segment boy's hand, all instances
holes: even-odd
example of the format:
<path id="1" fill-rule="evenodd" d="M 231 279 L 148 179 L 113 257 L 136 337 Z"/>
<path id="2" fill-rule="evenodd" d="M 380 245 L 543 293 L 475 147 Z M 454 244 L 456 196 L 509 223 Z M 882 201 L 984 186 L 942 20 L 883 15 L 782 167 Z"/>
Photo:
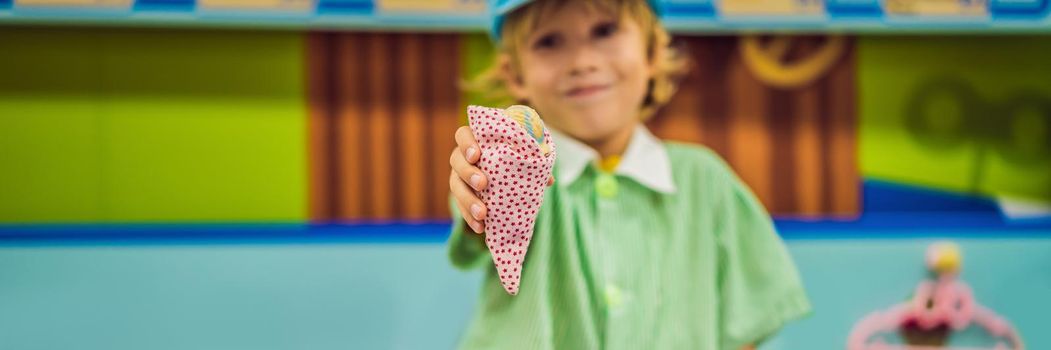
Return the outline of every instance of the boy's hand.
<path id="1" fill-rule="evenodd" d="M 460 213 L 467 224 L 476 234 L 484 232 L 484 220 L 487 210 L 478 196 L 477 192 L 483 190 L 488 184 L 487 176 L 475 165 L 481 157 L 481 150 L 476 141 L 470 128 L 466 126 L 462 126 L 456 131 L 455 136 L 457 147 L 453 150 L 449 160 L 451 168 L 449 182 L 450 190 L 455 199 Z M 553 177 L 548 180 L 548 186 L 552 185 L 554 181 Z"/>
<path id="2" fill-rule="evenodd" d="M 457 129 L 455 136 L 457 147 L 453 150 L 449 160 L 451 168 L 449 183 L 450 189 L 460 213 L 467 224 L 476 234 L 484 232 L 483 220 L 487 211 L 482 202 L 478 197 L 477 192 L 483 190 L 488 184 L 486 175 L 478 168 L 474 166 L 480 158 L 480 149 L 469 127 L 463 126 Z"/>

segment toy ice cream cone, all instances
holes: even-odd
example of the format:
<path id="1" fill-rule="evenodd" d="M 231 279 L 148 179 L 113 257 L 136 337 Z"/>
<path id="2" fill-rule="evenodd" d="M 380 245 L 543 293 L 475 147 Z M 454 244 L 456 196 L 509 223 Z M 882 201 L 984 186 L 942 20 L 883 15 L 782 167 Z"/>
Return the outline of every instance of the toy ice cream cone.
<path id="1" fill-rule="evenodd" d="M 517 105 L 504 109 L 469 106 L 468 113 L 470 127 L 481 149 L 481 157 L 477 165 L 488 176 L 489 184 L 479 195 L 488 210 L 485 220 L 485 240 L 504 289 L 511 295 L 516 295 L 519 288 L 523 264 L 533 233 L 535 221 L 555 161 L 555 147 L 550 135 L 537 113 L 531 108 Z"/>

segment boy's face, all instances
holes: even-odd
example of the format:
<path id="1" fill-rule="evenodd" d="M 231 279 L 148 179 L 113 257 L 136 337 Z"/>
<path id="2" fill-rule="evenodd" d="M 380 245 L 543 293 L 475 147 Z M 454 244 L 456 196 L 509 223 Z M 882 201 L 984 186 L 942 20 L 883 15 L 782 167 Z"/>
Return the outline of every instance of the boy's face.
<path id="1" fill-rule="evenodd" d="M 652 71 L 645 52 L 644 42 L 639 25 L 632 20 L 622 20 L 613 14 L 590 8 L 578 2 L 570 2 L 560 8 L 543 14 L 535 31 L 530 34 L 519 50 L 519 70 L 510 74 L 510 90 L 519 100 L 527 100 L 541 115 L 549 125 L 573 137 L 590 144 L 602 143 L 611 138 L 628 133 L 639 121 L 639 111 L 647 90 Z"/>

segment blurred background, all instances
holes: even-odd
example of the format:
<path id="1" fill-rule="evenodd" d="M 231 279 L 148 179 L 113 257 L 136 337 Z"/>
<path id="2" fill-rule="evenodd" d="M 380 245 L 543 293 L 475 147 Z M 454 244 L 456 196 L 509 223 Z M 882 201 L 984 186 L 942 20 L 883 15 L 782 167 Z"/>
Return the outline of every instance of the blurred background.
<path id="1" fill-rule="evenodd" d="M 458 83 L 484 69 L 494 51 L 486 36 L 485 0 L 0 0 L 0 349 L 452 349 L 474 309 L 483 271 L 459 272 L 446 261 L 448 154 L 468 104 L 499 104 L 461 91 Z M 923 256 L 929 243 L 946 239 L 959 244 L 963 255 L 962 279 L 970 284 L 978 301 L 1014 323 L 1030 349 L 1051 349 L 1051 139 L 1051 17 L 1047 0 L 990 1 L 946 0 L 661 0 L 664 20 L 694 64 L 674 100 L 648 124 L 662 138 L 706 144 L 726 159 L 767 206 L 799 267 L 814 305 L 813 315 L 784 329 L 760 349 L 843 349 L 852 326 L 866 315 L 905 301 L 927 273 Z"/>

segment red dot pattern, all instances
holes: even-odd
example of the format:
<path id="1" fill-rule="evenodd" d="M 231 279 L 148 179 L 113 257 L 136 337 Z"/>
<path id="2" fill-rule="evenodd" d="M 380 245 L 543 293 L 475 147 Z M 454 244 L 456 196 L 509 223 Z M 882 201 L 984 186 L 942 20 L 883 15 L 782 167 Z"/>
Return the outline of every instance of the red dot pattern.
<path id="1" fill-rule="evenodd" d="M 544 128 L 545 142 L 551 151 L 545 156 L 536 141 L 516 122 L 505 115 L 504 110 L 478 106 L 468 106 L 468 114 L 470 127 L 481 149 L 481 157 L 477 165 L 488 177 L 489 185 L 478 194 L 488 210 L 484 223 L 485 227 L 485 242 L 491 254 L 502 285 L 509 294 L 516 295 L 519 288 L 524 259 L 532 237 L 535 220 L 555 160 L 555 149 L 548 130 Z"/>

